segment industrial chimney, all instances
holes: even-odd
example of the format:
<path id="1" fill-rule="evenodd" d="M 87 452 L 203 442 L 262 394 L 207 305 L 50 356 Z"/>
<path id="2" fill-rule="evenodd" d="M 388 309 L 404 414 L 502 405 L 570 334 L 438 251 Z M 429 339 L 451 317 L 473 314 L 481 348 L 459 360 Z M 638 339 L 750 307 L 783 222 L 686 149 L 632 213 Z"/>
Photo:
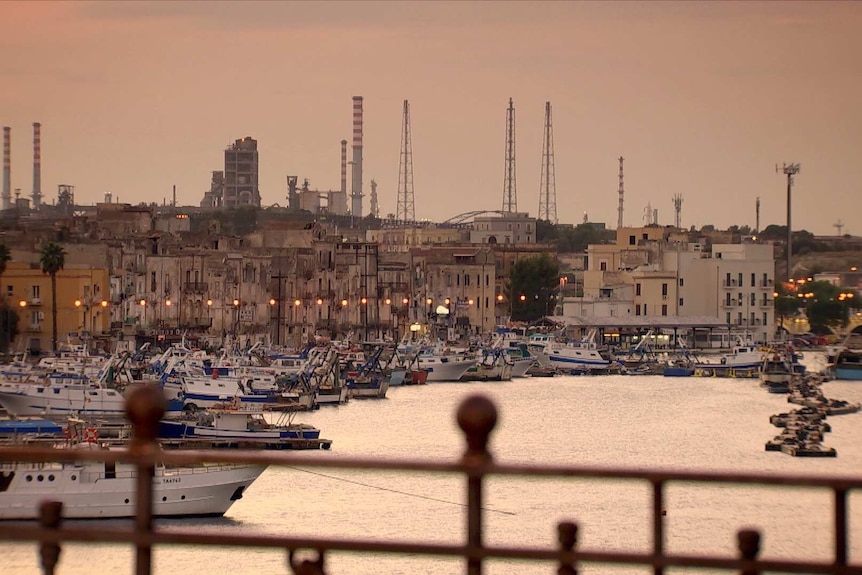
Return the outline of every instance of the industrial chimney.
<path id="1" fill-rule="evenodd" d="M 41 124 L 38 122 L 33 122 L 33 182 L 32 195 L 33 209 L 39 210 L 41 203 Z"/>
<path id="2" fill-rule="evenodd" d="M 2 200 L 2 209 L 6 210 L 11 208 L 11 127 L 3 127 L 3 184 L 2 195 L 0 195 L 0 200 Z"/>
<path id="3" fill-rule="evenodd" d="M 363 97 L 359 96 L 353 96 L 353 165 L 351 195 L 351 214 L 356 217 L 362 217 L 362 178 L 363 166 L 362 162 L 363 140 Z"/>
<path id="4" fill-rule="evenodd" d="M 341 186 L 340 190 L 346 199 L 347 189 L 347 140 L 341 140 Z"/>

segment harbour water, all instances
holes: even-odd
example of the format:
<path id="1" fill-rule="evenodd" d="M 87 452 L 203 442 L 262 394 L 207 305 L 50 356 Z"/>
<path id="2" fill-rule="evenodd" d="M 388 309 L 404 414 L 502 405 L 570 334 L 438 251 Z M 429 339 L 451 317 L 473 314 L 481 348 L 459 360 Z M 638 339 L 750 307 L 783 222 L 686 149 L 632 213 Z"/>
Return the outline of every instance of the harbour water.
<path id="1" fill-rule="evenodd" d="M 321 409 L 297 419 L 321 427 L 322 435 L 333 440 L 333 450 L 314 453 L 321 458 L 352 457 L 454 459 L 464 448 L 454 415 L 461 400 L 473 393 L 486 393 L 498 405 L 499 421 L 490 446 L 498 461 L 589 465 L 593 466 L 843 475 L 862 473 L 862 414 L 830 417 L 825 445 L 837 448 L 838 458 L 796 458 L 764 450 L 764 443 L 778 433 L 768 416 L 793 409 L 784 396 L 767 394 L 755 380 L 743 379 L 611 376 L 539 378 L 497 383 L 438 384 L 390 389 L 386 400 L 351 401 L 348 405 Z M 464 537 L 464 482 L 457 477 L 331 470 L 269 468 L 224 518 L 160 521 L 160 529 L 190 528 L 228 533 L 258 533 L 461 543 Z M 762 529 L 762 557 L 826 560 L 832 553 L 831 494 L 826 491 L 778 488 L 672 485 L 667 490 L 667 548 L 670 552 L 735 554 L 735 531 L 746 526 Z M 556 522 L 569 519 L 580 523 L 580 547 L 644 552 L 650 548 L 650 491 L 645 483 L 492 478 L 486 490 L 486 543 L 554 547 Z M 236 575 L 289 572 L 284 553 L 271 551 L 169 547 L 155 549 L 156 574 Z M 327 558 L 327 572 L 358 575 L 385 573 L 463 573 L 462 562 L 437 558 L 336 555 Z M 93 544 L 65 545 L 59 572 L 65 575 L 132 572 L 133 554 L 128 547 Z M 34 544 L 0 543 L 4 575 L 38 573 L 38 554 Z M 850 496 L 850 561 L 862 563 L 862 495 Z M 495 574 L 553 573 L 554 565 L 490 561 L 485 572 Z M 862 402 L 862 384 L 836 381 L 823 385 L 827 397 Z M 645 568 L 584 566 L 584 573 L 648 573 Z"/>

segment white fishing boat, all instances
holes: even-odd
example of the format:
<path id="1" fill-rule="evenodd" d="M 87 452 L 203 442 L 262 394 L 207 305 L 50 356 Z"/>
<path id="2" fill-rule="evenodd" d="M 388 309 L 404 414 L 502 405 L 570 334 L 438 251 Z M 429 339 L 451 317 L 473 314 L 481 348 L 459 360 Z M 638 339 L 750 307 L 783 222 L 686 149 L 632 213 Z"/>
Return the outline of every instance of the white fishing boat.
<path id="1" fill-rule="evenodd" d="M 611 360 L 606 351 L 599 349 L 595 341 L 596 330 L 591 330 L 587 336 L 581 340 L 564 344 L 548 343 L 544 348 L 543 352 L 552 366 L 566 370 L 590 368 L 605 368 L 611 366 Z"/>
<path id="2" fill-rule="evenodd" d="M 131 464 L 98 462 L 54 463 L 0 463 L 0 520 L 30 520 L 38 518 L 39 504 L 47 499 L 63 502 L 63 518 L 70 519 L 128 518 L 135 516 L 135 493 L 137 468 Z M 221 516 L 237 501 L 264 470 L 265 466 L 216 464 L 190 467 L 156 467 L 153 482 L 153 514 L 157 517 Z M 81 443 L 79 449 L 107 449 L 95 443 Z"/>
<path id="3" fill-rule="evenodd" d="M 420 354 L 416 360 L 416 364 L 420 369 L 427 370 L 428 374 L 426 381 L 429 383 L 434 382 L 458 382 L 470 368 L 476 365 L 476 359 L 460 355 L 439 354 L 428 351 Z"/>

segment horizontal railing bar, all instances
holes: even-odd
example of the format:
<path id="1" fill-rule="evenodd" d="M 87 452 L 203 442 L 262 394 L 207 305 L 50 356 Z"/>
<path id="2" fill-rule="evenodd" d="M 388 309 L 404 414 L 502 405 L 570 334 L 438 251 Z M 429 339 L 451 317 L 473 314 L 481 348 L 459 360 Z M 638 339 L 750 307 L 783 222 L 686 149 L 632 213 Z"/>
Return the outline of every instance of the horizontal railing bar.
<path id="1" fill-rule="evenodd" d="M 565 563 L 579 562 L 671 567 L 713 568 L 730 570 L 751 569 L 792 573 L 832 573 L 836 572 L 834 563 L 761 559 L 749 561 L 738 558 L 666 554 L 660 557 L 650 553 L 595 551 L 583 550 L 570 552 L 548 549 L 495 546 L 474 547 L 455 545 L 402 542 L 371 542 L 363 540 L 304 538 L 263 535 L 237 535 L 176 531 L 156 531 L 149 534 L 137 534 L 130 530 L 105 530 L 85 528 L 65 527 L 55 531 L 20 525 L 0 525 L 0 538 L 10 540 L 30 540 L 52 543 L 70 542 L 141 543 L 148 545 L 195 545 L 245 547 L 255 547 L 279 549 L 307 549 L 311 550 L 391 554 L 395 553 L 482 559 L 503 559 Z M 862 574 L 862 565 L 849 565 L 841 572 L 853 575 Z"/>
<path id="2" fill-rule="evenodd" d="M 416 460 L 379 460 L 363 458 L 322 458 L 319 453 L 311 455 L 254 451 L 152 450 L 99 450 L 89 451 L 66 449 L 8 447 L 0 449 L 0 463 L 19 462 L 47 462 L 103 461 L 136 464 L 150 464 L 181 465 L 211 463 L 314 467 L 318 468 L 369 469 L 380 471 L 408 471 L 454 473 L 473 475 L 497 475 L 545 477 L 570 477 L 612 479 L 634 479 L 654 482 L 702 482 L 756 484 L 775 486 L 800 486 L 851 489 L 862 489 L 862 477 L 843 476 L 783 475 L 760 473 L 733 473 L 636 469 L 632 468 L 605 468 L 582 466 L 527 465 L 522 464 L 439 462 Z"/>

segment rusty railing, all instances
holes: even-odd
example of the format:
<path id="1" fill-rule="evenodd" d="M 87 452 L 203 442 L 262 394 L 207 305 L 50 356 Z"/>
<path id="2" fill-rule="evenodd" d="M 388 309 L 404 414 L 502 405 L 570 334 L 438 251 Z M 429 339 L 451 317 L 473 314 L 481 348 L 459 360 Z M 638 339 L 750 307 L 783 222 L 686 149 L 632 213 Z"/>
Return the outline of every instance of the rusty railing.
<path id="1" fill-rule="evenodd" d="M 848 493 L 862 488 L 862 477 L 838 478 L 695 472 L 672 472 L 564 466 L 497 464 L 488 450 L 488 438 L 498 419 L 494 403 L 482 396 L 472 396 L 462 403 L 456 416 L 468 446 L 457 462 L 373 460 L 359 458 L 332 460 L 292 453 L 257 451 L 163 451 L 156 442 L 157 424 L 164 412 L 162 391 L 143 385 L 129 395 L 126 412 L 133 426 L 133 438 L 126 450 L 82 451 L 27 447 L 0 447 L 0 463 L 97 461 L 134 463 L 137 467 L 136 519 L 129 529 L 103 528 L 96 524 L 84 526 L 63 526 L 61 501 L 43 501 L 38 523 L 25 525 L 0 522 L 0 540 L 38 541 L 43 572 L 52 575 L 57 567 L 63 541 L 125 543 L 135 547 L 135 574 L 147 575 L 152 572 L 152 548 L 157 545 L 197 545 L 272 548 L 286 550 L 289 567 L 295 575 L 324 575 L 324 558 L 329 551 L 459 557 L 464 560 L 467 575 L 481 575 L 485 559 L 512 559 L 544 562 L 555 566 L 558 575 L 576 575 L 580 563 L 596 563 L 650 567 L 655 575 L 662 575 L 666 568 L 677 567 L 719 569 L 752 575 L 760 572 L 862 574 L 862 565 L 848 564 Z M 187 530 L 164 532 L 154 528 L 152 512 L 155 465 L 185 465 L 215 462 L 243 464 L 459 474 L 466 478 L 466 540 L 462 545 L 387 541 L 214 533 Z M 665 552 L 665 487 L 672 482 L 826 488 L 833 493 L 834 553 L 830 562 L 759 559 L 760 533 L 755 530 L 740 530 L 737 534 L 738 557 L 674 554 Z M 490 475 L 627 480 L 649 483 L 652 495 L 652 552 L 616 552 L 578 548 L 578 525 L 570 521 L 557 524 L 558 548 L 494 546 L 483 544 L 483 483 Z M 299 561 L 296 552 L 309 550 L 317 552 L 316 559 Z"/>

